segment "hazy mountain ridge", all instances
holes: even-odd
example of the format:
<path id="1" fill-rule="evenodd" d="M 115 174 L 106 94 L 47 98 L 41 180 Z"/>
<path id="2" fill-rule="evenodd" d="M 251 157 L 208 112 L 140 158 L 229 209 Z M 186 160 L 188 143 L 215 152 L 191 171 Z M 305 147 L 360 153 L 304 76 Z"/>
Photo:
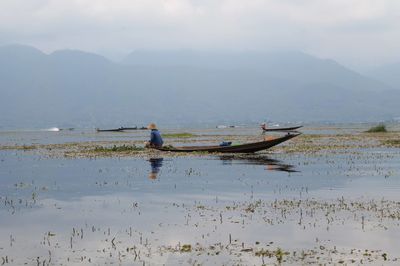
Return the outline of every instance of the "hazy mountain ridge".
<path id="1" fill-rule="evenodd" d="M 152 51 L 137 51 L 128 55 L 121 63 L 128 65 L 149 66 L 163 66 L 167 67 L 176 66 L 187 66 L 211 69 L 225 70 L 244 69 L 258 72 L 261 74 L 272 77 L 292 80 L 306 84 L 320 82 L 331 82 L 343 86 L 353 86 L 365 90 L 381 90 L 390 89 L 387 85 L 381 82 L 371 79 L 345 67 L 330 59 L 321 59 L 296 51 L 280 51 L 273 53 L 257 53 L 253 52 L 243 53 L 232 53 L 202 52 L 180 51 L 150 52 Z"/>
<path id="2" fill-rule="evenodd" d="M 398 63 L 397 63 L 381 66 L 366 72 L 366 74 L 378 80 L 387 84 L 396 89 L 400 89 L 400 62 Z"/>
<path id="3" fill-rule="evenodd" d="M 400 115 L 396 104 L 400 99 L 400 91 L 390 91 L 390 87 L 351 71 L 331 60 L 322 60 L 300 53 L 276 54 L 268 58 L 254 55 L 222 56 L 213 61 L 205 56 L 202 63 L 188 63 L 178 57 L 175 65 L 172 56 L 170 60 L 153 58 L 146 61 L 146 55 L 142 55 L 142 61 L 120 64 L 110 61 L 99 55 L 71 50 L 58 51 L 47 55 L 34 48 L 21 46 L 0 47 L 0 91 L 3 96 L 0 100 L 1 124 L 12 127 L 72 124 L 83 126 L 120 125 L 143 124 L 149 121 L 173 124 L 198 123 L 215 123 L 221 121 L 253 122 L 268 119 L 287 121 L 313 121 L 320 120 L 343 121 L 366 121 L 392 118 Z M 297 54 L 295 59 L 290 60 L 290 54 Z M 285 78 L 285 64 L 288 73 Z"/>

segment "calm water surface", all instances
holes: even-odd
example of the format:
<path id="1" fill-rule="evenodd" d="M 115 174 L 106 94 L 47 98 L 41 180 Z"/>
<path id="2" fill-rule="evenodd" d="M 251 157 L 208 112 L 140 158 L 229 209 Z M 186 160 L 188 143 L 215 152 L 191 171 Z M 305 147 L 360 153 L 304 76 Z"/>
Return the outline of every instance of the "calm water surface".
<path id="1" fill-rule="evenodd" d="M 383 250 L 393 257 L 400 257 L 400 238 L 399 221 L 395 219 L 378 219 L 373 212 L 362 209 L 357 212 L 343 211 L 333 215 L 336 220 L 327 221 L 328 214 L 314 206 L 302 209 L 287 206 L 289 211 L 267 207 L 248 211 L 245 206 L 257 206 L 260 202 L 268 204 L 282 200 L 332 202 L 339 200 L 364 203 L 386 200 L 400 201 L 400 158 L 398 150 L 378 149 L 366 151 L 364 155 L 332 155 L 316 156 L 276 154 L 272 153 L 238 159 L 230 156 L 159 158 L 48 159 L 30 152 L 7 150 L 0 151 L 0 257 L 7 258 L 10 264 L 49 265 L 121 264 L 125 265 L 190 264 L 195 262 L 190 254 L 161 252 L 161 247 L 174 247 L 186 244 L 208 246 L 220 243 L 226 245 L 232 241 L 242 243 L 243 247 L 259 244 L 291 250 L 299 250 L 322 245 L 334 246 L 343 249 L 362 249 Z M 239 259 L 226 252 L 218 256 L 199 255 L 196 259 L 199 264 L 232 264 Z M 54 142 L 57 137 L 46 138 L 47 132 L 36 135 L 4 137 L 6 144 L 13 141 L 29 143 L 33 140 Z M 259 265 L 262 261 L 258 257 L 241 256 L 241 263 Z M 69 141 L 71 137 L 63 136 L 59 142 Z M 134 248 L 143 252 L 138 254 L 128 250 Z M 307 210 L 316 214 L 306 215 Z"/>

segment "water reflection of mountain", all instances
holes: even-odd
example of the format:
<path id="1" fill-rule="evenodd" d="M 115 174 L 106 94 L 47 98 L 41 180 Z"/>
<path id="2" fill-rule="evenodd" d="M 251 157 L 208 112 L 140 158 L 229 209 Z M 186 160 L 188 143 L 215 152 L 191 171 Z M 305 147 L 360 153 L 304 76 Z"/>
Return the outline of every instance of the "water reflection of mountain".
<path id="1" fill-rule="evenodd" d="M 294 166 L 275 159 L 272 159 L 266 156 L 250 155 L 243 155 L 239 156 L 235 155 L 224 155 L 219 157 L 223 164 L 226 165 L 236 164 L 255 165 L 261 165 L 265 166 L 265 170 L 277 171 L 290 172 L 288 173 L 297 172 L 301 172 L 297 170 L 296 170 Z"/>

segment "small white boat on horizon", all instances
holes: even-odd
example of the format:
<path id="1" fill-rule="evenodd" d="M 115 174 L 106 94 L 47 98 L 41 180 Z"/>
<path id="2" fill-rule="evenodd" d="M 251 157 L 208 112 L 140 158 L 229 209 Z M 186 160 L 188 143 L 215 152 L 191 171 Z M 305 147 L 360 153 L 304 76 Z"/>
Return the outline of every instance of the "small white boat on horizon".
<path id="1" fill-rule="evenodd" d="M 59 132 L 60 130 L 60 128 L 55 127 L 51 127 L 53 128 L 44 129 L 44 131 L 55 132 Z"/>

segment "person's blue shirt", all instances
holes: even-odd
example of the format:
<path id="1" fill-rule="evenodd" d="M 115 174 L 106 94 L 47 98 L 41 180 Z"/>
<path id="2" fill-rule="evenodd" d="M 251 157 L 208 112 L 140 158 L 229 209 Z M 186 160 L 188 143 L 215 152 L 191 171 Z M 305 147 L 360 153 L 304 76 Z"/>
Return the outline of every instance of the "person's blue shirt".
<path id="1" fill-rule="evenodd" d="M 157 146 L 161 146 L 163 145 L 163 141 L 159 131 L 156 129 L 152 129 L 151 131 L 150 140 L 150 144 L 153 145 Z"/>

